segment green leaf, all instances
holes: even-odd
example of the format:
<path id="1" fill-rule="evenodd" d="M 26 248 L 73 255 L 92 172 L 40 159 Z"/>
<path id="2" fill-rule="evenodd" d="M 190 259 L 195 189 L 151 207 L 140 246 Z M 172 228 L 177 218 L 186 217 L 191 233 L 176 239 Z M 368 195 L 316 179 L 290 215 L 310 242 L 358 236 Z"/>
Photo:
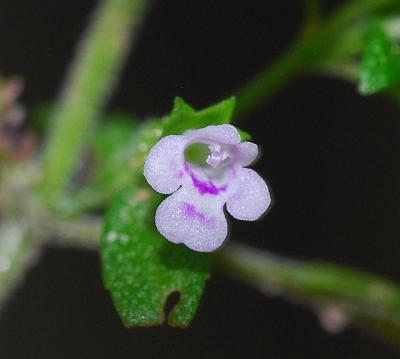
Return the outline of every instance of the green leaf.
<path id="1" fill-rule="evenodd" d="M 363 95 L 369 95 L 389 88 L 397 84 L 400 80 L 400 48 L 387 34 L 381 27 L 376 27 L 372 32 L 370 39 L 363 56 L 361 68 L 359 90 Z"/>
<path id="2" fill-rule="evenodd" d="M 158 325 L 164 322 L 166 304 L 171 293 L 178 292 L 180 297 L 178 302 L 168 315 L 167 320 L 170 325 L 184 327 L 188 325 L 193 317 L 199 304 L 205 283 L 209 276 L 211 255 L 192 251 L 181 245 L 175 245 L 169 242 L 158 233 L 154 225 L 155 206 L 158 202 L 159 197 L 151 189 L 145 187 L 136 189 L 127 189 L 117 197 L 107 214 L 104 232 L 101 245 L 104 283 L 111 294 L 115 305 L 124 324 L 129 327 L 134 326 L 147 326 Z"/>
<path id="3" fill-rule="evenodd" d="M 214 105 L 206 108 L 200 111 L 195 110 L 182 99 L 176 96 L 173 108 L 170 116 L 165 120 L 163 131 L 163 136 L 174 134 L 180 134 L 190 129 L 194 129 L 208 126 L 209 125 L 214 125 L 230 123 L 231 121 L 236 101 L 234 97 L 229 98 Z"/>

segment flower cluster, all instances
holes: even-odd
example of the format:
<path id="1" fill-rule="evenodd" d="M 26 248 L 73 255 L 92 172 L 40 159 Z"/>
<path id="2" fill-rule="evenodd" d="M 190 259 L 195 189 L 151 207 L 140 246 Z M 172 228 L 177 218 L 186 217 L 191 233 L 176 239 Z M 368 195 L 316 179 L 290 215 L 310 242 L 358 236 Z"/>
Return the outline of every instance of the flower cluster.
<path id="1" fill-rule="evenodd" d="M 231 125 L 207 126 L 201 129 L 188 131 L 182 135 L 172 135 L 162 138 L 151 150 L 144 166 L 144 176 L 155 191 L 165 194 L 172 194 L 161 203 L 156 212 L 156 225 L 159 232 L 170 241 L 176 243 L 183 243 L 194 251 L 209 252 L 219 248 L 227 236 L 228 228 L 224 212 L 224 204 L 229 213 L 235 218 L 241 220 L 253 221 L 259 218 L 267 209 L 271 201 L 268 188 L 265 182 L 255 171 L 244 167 L 251 164 L 258 156 L 258 147 L 252 142 L 242 142 L 237 129 Z M 192 163 L 185 159 L 185 150 L 194 143 L 208 144 L 210 151 L 205 164 Z"/>

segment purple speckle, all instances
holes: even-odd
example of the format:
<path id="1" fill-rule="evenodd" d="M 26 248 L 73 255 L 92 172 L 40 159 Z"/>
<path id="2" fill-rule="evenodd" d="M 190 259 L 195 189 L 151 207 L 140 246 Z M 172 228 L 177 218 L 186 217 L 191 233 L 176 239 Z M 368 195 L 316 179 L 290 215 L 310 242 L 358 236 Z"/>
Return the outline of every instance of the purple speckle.
<path id="1" fill-rule="evenodd" d="M 204 214 L 196 210 L 196 207 L 192 204 L 185 202 L 183 204 L 183 210 L 185 217 L 190 218 L 196 219 L 200 221 L 201 222 L 205 222 L 206 220 Z"/>
<path id="2" fill-rule="evenodd" d="M 215 186 L 212 182 L 211 180 L 205 181 L 198 179 L 190 168 L 186 161 L 184 167 L 186 172 L 188 173 L 192 180 L 193 185 L 194 185 L 200 194 L 206 194 L 217 195 L 221 192 L 225 192 L 227 188 L 226 184 L 220 187 Z"/>

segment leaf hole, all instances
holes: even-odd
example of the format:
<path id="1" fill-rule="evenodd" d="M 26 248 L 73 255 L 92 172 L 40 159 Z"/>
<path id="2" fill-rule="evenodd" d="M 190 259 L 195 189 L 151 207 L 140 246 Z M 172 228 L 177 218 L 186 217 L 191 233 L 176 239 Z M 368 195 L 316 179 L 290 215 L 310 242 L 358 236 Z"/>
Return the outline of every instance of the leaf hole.
<path id="1" fill-rule="evenodd" d="M 181 298 L 181 294 L 179 290 L 173 290 L 168 296 L 166 300 L 164 308 L 164 312 L 165 318 L 167 318 L 168 319 L 170 315 L 178 304 Z"/>

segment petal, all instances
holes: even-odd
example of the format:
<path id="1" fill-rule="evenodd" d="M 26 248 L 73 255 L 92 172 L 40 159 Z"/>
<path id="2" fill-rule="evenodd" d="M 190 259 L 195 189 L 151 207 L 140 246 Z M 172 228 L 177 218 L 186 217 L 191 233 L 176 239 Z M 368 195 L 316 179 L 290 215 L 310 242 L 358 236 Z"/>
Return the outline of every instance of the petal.
<path id="1" fill-rule="evenodd" d="M 170 241 L 174 243 L 183 243 L 188 247 L 196 251 L 205 252 L 209 252 L 219 248 L 227 236 L 227 222 L 223 210 L 223 203 L 215 201 L 211 202 L 195 195 L 189 190 L 182 188 L 162 202 L 156 212 L 156 225 L 159 232 Z"/>
<path id="2" fill-rule="evenodd" d="M 267 209 L 270 204 L 271 200 L 267 185 L 263 179 L 253 170 L 246 168 L 241 168 L 237 174 L 239 176 L 237 189 L 231 198 L 229 198 L 227 202 L 227 210 L 232 216 L 240 220 L 244 220 L 253 221 L 259 218 Z"/>
<path id="3" fill-rule="evenodd" d="M 171 135 L 163 138 L 152 148 L 146 160 L 144 167 L 144 175 L 149 184 L 153 187 L 154 190 L 160 193 L 167 194 L 171 193 L 177 190 L 182 183 L 184 160 L 184 149 L 186 141 L 183 136 Z"/>
<path id="4" fill-rule="evenodd" d="M 238 152 L 237 155 L 237 160 L 240 164 L 243 167 L 247 166 L 254 162 L 257 158 L 259 154 L 259 150 L 257 145 L 251 142 L 245 142 L 238 144 L 236 148 Z"/>
<path id="5" fill-rule="evenodd" d="M 232 145 L 239 144 L 241 140 L 240 135 L 235 127 L 231 125 L 225 124 L 223 125 L 212 125 L 196 130 L 187 131 L 183 136 L 190 142 L 203 142 L 207 143 L 214 142 L 222 144 L 228 144 Z"/>

